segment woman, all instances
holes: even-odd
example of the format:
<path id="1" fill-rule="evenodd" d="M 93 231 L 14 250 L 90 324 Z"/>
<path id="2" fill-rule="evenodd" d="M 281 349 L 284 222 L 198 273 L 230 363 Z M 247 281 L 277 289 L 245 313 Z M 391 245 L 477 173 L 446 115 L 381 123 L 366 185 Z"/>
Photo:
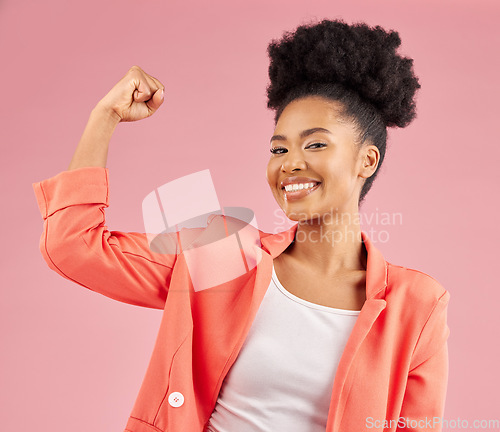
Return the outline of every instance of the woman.
<path id="1" fill-rule="evenodd" d="M 276 111 L 267 176 L 272 193 L 287 216 L 298 223 L 280 234 L 258 233 L 260 255 L 256 266 L 215 288 L 195 291 L 188 269 L 188 248 L 178 253 L 152 252 L 145 234 L 107 231 L 103 211 L 108 205 L 107 145 L 118 122 L 138 120 L 153 114 L 163 102 L 163 84 L 136 66 L 95 106 L 68 170 L 33 185 L 45 225 L 39 247 L 49 267 L 68 279 L 111 298 L 137 305 L 165 309 L 152 358 L 125 430 L 131 432 L 218 431 L 280 431 L 441 430 L 448 373 L 447 327 L 446 316 L 449 294 L 437 281 L 422 272 L 388 263 L 359 226 L 358 209 L 384 160 L 387 126 L 407 126 L 415 116 L 414 93 L 420 86 L 412 71 L 412 60 L 395 54 L 401 42 L 398 33 L 364 25 L 325 20 L 313 25 L 301 26 L 269 45 L 269 67 L 268 107 Z M 169 241 L 189 241 L 190 246 L 203 235 L 210 236 L 235 227 L 238 222 L 220 215 L 209 219 L 206 228 L 184 230 L 167 236 Z M 220 258 L 229 265 L 240 257 L 227 254 Z"/>

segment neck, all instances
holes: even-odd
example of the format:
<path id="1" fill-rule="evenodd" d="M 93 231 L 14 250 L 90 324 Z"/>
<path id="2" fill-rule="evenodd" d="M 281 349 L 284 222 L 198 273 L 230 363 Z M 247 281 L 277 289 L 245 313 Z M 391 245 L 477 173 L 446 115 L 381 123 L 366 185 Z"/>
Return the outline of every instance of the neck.
<path id="1" fill-rule="evenodd" d="M 324 277 L 328 277 L 347 272 L 366 270 L 366 251 L 362 241 L 358 213 L 341 216 L 333 213 L 330 218 L 322 220 L 314 219 L 303 222 L 299 222 L 294 240 L 285 252 L 296 262 L 305 264 L 310 269 Z"/>

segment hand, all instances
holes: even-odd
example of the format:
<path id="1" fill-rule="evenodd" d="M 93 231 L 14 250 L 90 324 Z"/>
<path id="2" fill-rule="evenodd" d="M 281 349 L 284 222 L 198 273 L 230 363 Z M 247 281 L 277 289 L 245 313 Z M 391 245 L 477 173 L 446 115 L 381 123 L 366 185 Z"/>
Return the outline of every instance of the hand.
<path id="1" fill-rule="evenodd" d="M 160 81 L 144 72 L 139 66 L 134 65 L 129 70 L 125 76 L 107 93 L 105 97 L 98 102 L 98 106 L 104 109 L 117 118 L 118 122 L 127 122 L 140 120 L 153 115 L 163 102 L 163 96 L 164 86 Z"/>

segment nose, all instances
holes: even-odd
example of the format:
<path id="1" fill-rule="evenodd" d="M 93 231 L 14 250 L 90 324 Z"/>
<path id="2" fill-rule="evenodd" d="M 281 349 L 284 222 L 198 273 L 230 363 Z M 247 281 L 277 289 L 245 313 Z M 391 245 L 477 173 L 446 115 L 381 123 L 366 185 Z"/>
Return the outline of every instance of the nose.
<path id="1" fill-rule="evenodd" d="M 303 170 L 307 170 L 307 163 L 304 158 L 300 151 L 293 151 L 289 150 L 284 156 L 282 160 L 282 164 L 281 168 L 282 172 L 292 172 L 298 169 Z"/>

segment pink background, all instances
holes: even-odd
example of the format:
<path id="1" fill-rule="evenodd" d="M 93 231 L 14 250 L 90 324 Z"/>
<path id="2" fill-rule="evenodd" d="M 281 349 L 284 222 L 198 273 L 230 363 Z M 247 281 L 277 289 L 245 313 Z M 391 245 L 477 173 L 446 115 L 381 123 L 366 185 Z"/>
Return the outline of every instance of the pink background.
<path id="1" fill-rule="evenodd" d="M 27 1 L 4 0 L 0 3 L 1 89 L 2 200 L 0 402 L 1 431 L 80 432 L 122 431 L 143 380 L 162 312 L 115 302 L 64 279 L 48 269 L 37 247 L 43 225 L 31 184 L 66 170 L 92 108 L 135 63 L 166 85 L 166 102 L 154 116 L 139 122 L 119 124 L 111 141 L 108 164 L 111 181 L 111 203 L 106 215 L 110 230 L 143 231 L 141 201 L 152 189 L 189 173 L 209 168 L 222 206 L 243 206 L 255 210 L 260 229 L 276 232 L 288 228 L 264 178 L 273 126 L 271 112 L 266 109 L 267 60 L 266 47 L 270 40 L 312 18 L 343 18 L 348 22 L 361 21 L 398 30 L 403 41 L 401 52 L 414 58 L 416 71 L 422 85 L 418 98 L 418 117 L 407 129 L 391 130 L 387 158 L 361 212 L 368 217 L 402 214 L 402 224 L 362 224 L 388 261 L 429 273 L 450 291 L 449 326 L 450 374 L 445 419 L 499 419 L 498 335 L 500 319 L 498 282 L 498 196 L 500 151 L 498 137 L 499 59 L 498 55 L 500 6 L 497 1 L 424 1 L 420 0 L 312 1 L 141 1 L 135 0 L 70 2 L 61 0 Z"/>

